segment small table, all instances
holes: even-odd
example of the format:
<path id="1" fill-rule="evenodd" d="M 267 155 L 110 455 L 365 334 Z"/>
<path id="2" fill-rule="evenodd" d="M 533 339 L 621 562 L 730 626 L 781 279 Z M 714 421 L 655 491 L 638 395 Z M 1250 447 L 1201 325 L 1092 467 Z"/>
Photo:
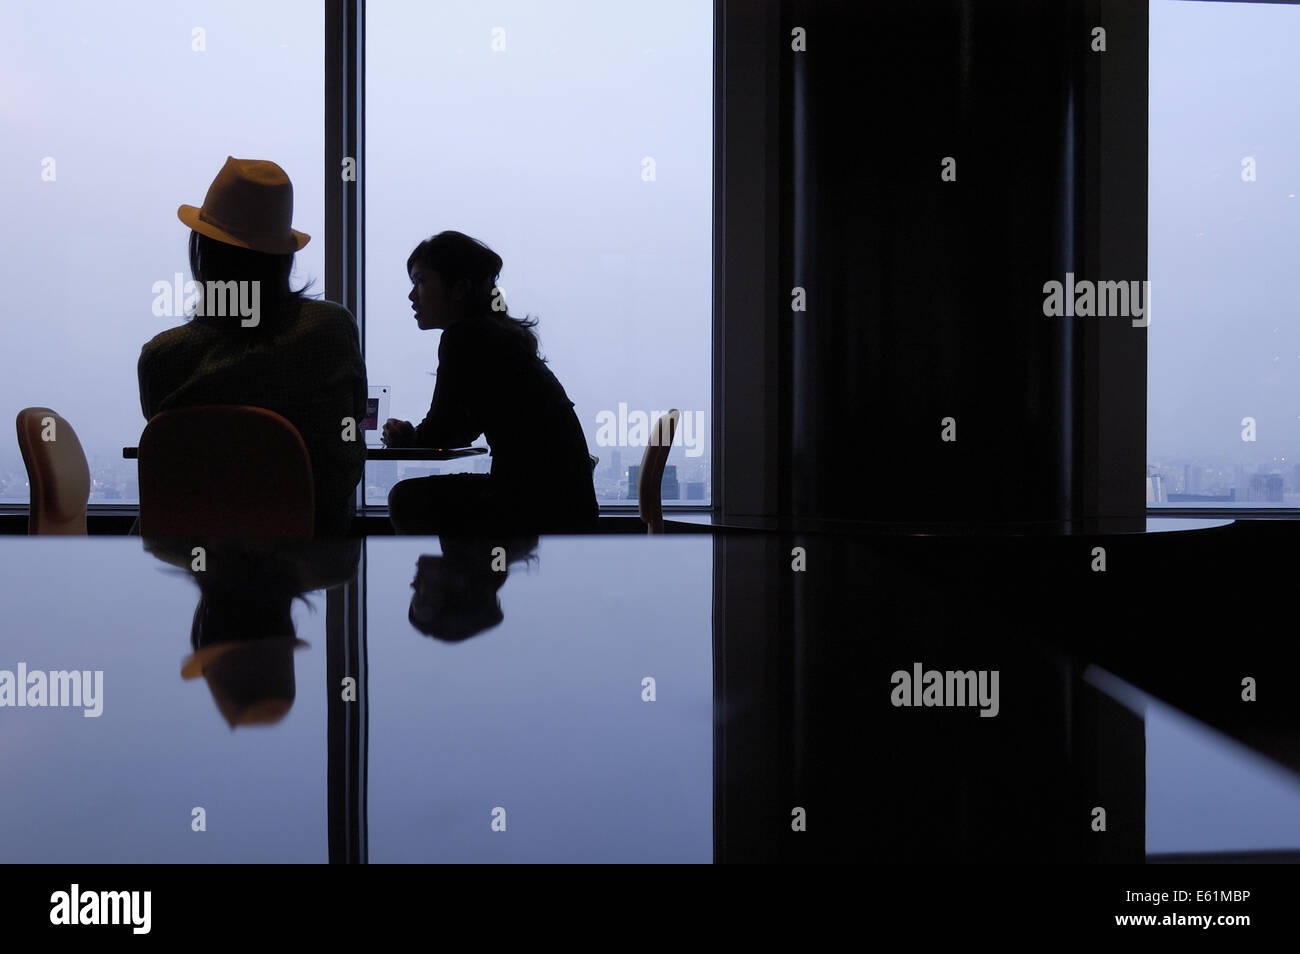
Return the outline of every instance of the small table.
<path id="1" fill-rule="evenodd" d="M 379 447 L 367 447 L 367 461 L 396 460 L 449 460 L 480 455 L 488 453 L 488 448 L 478 447 L 454 448 L 430 448 L 408 447 L 397 448 Z M 138 447 L 124 447 L 122 453 L 123 459 L 138 459 Z"/>
<path id="2" fill-rule="evenodd" d="M 407 447 L 390 448 L 386 447 L 367 447 L 367 461 L 392 460 L 449 460 L 487 454 L 489 448 L 479 447 L 451 448 L 429 448 Z"/>

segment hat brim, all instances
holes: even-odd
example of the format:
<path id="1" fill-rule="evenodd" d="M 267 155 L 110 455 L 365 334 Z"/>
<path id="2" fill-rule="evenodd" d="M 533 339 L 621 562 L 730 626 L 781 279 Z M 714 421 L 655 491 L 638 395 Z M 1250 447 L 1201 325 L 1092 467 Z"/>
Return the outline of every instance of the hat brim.
<path id="1" fill-rule="evenodd" d="M 233 650 L 252 645 L 263 645 L 277 641 L 291 642 L 293 649 L 308 648 L 309 644 L 304 640 L 288 637 L 281 640 L 243 640 L 214 644 L 200 649 L 185 658 L 182 663 L 181 675 L 184 680 L 196 679 L 203 673 L 203 669 L 214 660 Z"/>
<path id="2" fill-rule="evenodd" d="M 272 239 L 262 238 L 250 239 L 237 236 L 202 220 L 199 216 L 200 211 L 198 207 L 182 204 L 178 209 L 178 217 L 182 223 L 198 233 L 223 243 L 269 254 L 286 254 L 301 250 L 310 240 L 310 235 L 291 228 L 290 235 L 283 238 Z"/>

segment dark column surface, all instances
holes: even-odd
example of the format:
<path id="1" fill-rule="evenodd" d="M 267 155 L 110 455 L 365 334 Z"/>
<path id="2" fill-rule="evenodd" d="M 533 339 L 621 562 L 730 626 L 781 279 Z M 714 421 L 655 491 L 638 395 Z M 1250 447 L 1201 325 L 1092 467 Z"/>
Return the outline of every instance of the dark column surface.
<path id="1" fill-rule="evenodd" d="M 1141 516 L 1142 447 L 1114 444 L 1113 424 L 1096 416 L 1115 388 L 1142 393 L 1145 349 L 1145 332 L 1120 319 L 1045 318 L 1043 284 L 1071 272 L 1095 279 L 1101 207 L 1098 203 L 1098 88 L 1104 68 L 1145 59 L 1145 22 L 1123 25 L 1116 53 L 1093 53 L 1088 45 L 1097 5 L 1074 0 L 975 3 L 953 2 L 887 5 L 852 2 L 786 2 L 781 11 L 781 282 L 777 305 L 786 336 L 788 442 L 783 454 L 792 517 L 924 523 L 954 520 L 1067 527 L 1086 516 Z M 1145 107 L 1124 114 L 1127 150 L 1109 143 L 1107 192 L 1145 187 Z M 1115 279 L 1144 279 L 1145 253 L 1126 248 L 1107 256 Z M 1095 492 L 1101 459 L 1119 491 Z M 1106 351 L 1091 343 L 1102 320 L 1112 322 Z M 806 311 L 791 312 L 791 288 L 806 292 Z M 956 419 L 956 442 L 940 440 L 945 417 Z M 1113 380 L 1093 379 L 1103 358 L 1117 369 Z M 791 32 L 805 29 L 807 51 L 790 50 Z M 940 178 L 946 156 L 955 160 L 955 182 Z"/>

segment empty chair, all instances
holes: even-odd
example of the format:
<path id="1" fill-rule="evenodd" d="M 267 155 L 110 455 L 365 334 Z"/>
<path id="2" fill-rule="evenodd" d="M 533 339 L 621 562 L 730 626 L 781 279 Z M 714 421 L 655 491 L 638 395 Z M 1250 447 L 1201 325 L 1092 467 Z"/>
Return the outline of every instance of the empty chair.
<path id="1" fill-rule="evenodd" d="M 639 514 L 649 534 L 661 534 L 665 533 L 662 512 L 662 482 L 667 459 L 680 415 L 676 408 L 661 416 L 655 423 L 643 456 L 639 474 L 638 491 Z"/>
<path id="2" fill-rule="evenodd" d="M 218 537 L 311 539 L 314 525 L 314 487 L 310 458 L 300 434 L 288 420 L 272 411 L 255 407 L 215 405 L 178 409 L 157 414 L 149 421 L 139 442 L 140 534 L 152 537 Z"/>
<path id="3" fill-rule="evenodd" d="M 87 534 L 86 512 L 90 488 L 90 475 L 84 451 L 72 426 L 53 410 L 45 407 L 29 407 L 20 411 L 16 417 L 17 439 L 29 479 L 30 499 L 28 528 L 30 534 Z"/>

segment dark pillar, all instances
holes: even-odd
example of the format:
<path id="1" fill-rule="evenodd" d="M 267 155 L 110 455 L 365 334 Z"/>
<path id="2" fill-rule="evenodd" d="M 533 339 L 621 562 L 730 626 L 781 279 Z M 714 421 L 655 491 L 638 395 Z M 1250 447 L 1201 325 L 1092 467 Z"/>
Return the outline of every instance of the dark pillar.
<path id="1" fill-rule="evenodd" d="M 893 5 L 844 0 L 782 3 L 783 180 L 780 317 L 786 329 L 788 435 L 784 455 L 790 514 L 797 519 L 925 524 L 952 522 L 1065 528 L 1081 516 L 1076 449 L 1081 446 L 1077 340 L 1087 320 L 1044 317 L 1044 282 L 1091 274 L 1087 192 L 1083 105 L 1091 68 L 1090 30 L 1095 17 L 1085 0 L 939 0 Z M 806 293 L 806 311 L 791 311 L 791 288 Z M 956 442 L 941 441 L 944 417 L 955 419 Z M 807 51 L 790 49 L 796 28 L 805 30 Z M 947 157 L 955 161 L 955 182 L 942 178 Z M 1131 495 L 1140 495 L 1140 462 Z"/>

